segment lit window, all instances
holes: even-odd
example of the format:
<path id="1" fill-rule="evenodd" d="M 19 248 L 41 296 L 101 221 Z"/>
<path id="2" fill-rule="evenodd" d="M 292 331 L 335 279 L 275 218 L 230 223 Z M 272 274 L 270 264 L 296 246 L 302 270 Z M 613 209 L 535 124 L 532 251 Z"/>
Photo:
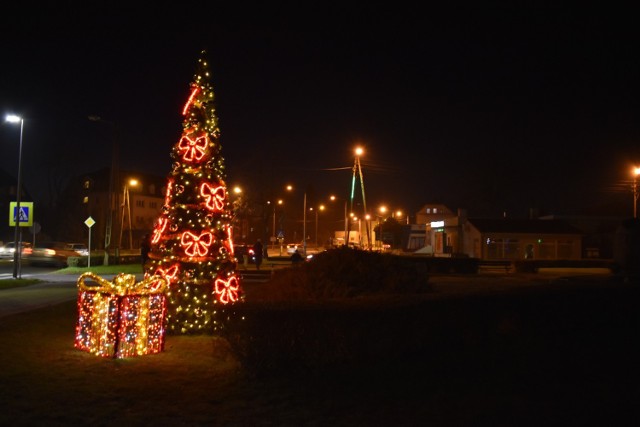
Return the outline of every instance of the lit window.
<path id="1" fill-rule="evenodd" d="M 87 196 L 86 195 L 83 199 L 83 204 L 88 204 L 89 200 L 89 197 Z"/>
<path id="2" fill-rule="evenodd" d="M 434 214 L 437 213 L 437 208 L 433 208 L 433 212 Z"/>
<path id="3" fill-rule="evenodd" d="M 90 182 L 91 181 L 87 180 L 83 182 L 85 183 L 83 184 L 85 189 L 89 189 L 90 187 Z"/>
<path id="4" fill-rule="evenodd" d="M 426 208 L 426 213 L 429 214 L 431 213 L 431 208 Z"/>

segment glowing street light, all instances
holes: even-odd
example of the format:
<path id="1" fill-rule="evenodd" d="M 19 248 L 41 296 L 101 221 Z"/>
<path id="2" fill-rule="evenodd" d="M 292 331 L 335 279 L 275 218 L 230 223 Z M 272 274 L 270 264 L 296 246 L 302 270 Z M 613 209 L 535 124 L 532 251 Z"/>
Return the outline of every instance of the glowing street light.
<path id="1" fill-rule="evenodd" d="M 637 183 L 637 179 L 640 174 L 640 167 L 634 167 L 633 172 L 633 186 L 634 208 L 634 218 L 637 218 L 637 203 L 639 196 L 638 188 Z"/>
<path id="2" fill-rule="evenodd" d="M 109 180 L 108 193 L 108 211 L 106 217 L 105 226 L 104 249 L 104 265 L 109 265 L 109 252 L 111 244 L 112 230 L 115 216 L 115 222 L 118 223 L 117 212 L 117 191 L 116 187 L 119 180 L 119 141 L 118 143 L 119 127 L 115 122 L 103 119 L 102 117 L 95 115 L 89 115 L 88 120 L 95 122 L 99 122 L 111 126 L 113 136 L 112 147 L 112 155 Z"/>
<path id="3" fill-rule="evenodd" d="M 325 209 L 325 206 L 323 205 L 319 205 L 317 209 L 315 209 L 315 242 L 316 250 L 318 247 L 318 212 L 321 211 Z M 313 210 L 313 208 L 310 208 L 310 210 Z"/>
<path id="4" fill-rule="evenodd" d="M 21 236 L 19 232 L 20 222 L 21 183 L 22 146 L 23 135 L 24 119 L 16 115 L 6 115 L 6 121 L 12 123 L 20 123 L 19 155 L 18 160 L 17 188 L 16 191 L 16 211 L 14 237 L 14 259 L 13 278 L 21 278 L 21 259 L 22 245 Z"/>
<path id="5" fill-rule="evenodd" d="M 272 221 L 273 219 L 272 230 L 272 239 L 271 237 L 272 244 L 272 248 L 275 248 L 275 244 L 277 240 L 276 231 L 276 209 L 277 205 L 281 205 L 284 203 L 282 199 L 279 199 L 273 203 L 273 216 Z M 271 204 L 270 200 L 266 203 Z"/>
<path id="6" fill-rule="evenodd" d="M 307 251 L 306 232 L 306 226 L 307 204 L 307 194 L 305 190 L 304 194 L 303 203 L 303 256 L 306 256 Z M 286 188 L 287 191 L 293 191 L 293 186 L 291 185 L 287 185 Z"/>
<path id="7" fill-rule="evenodd" d="M 365 188 L 364 189 L 363 175 L 360 160 L 360 158 L 364 152 L 363 147 L 357 147 L 355 150 L 355 158 L 354 165 L 352 169 L 352 180 L 350 197 L 351 205 L 351 210 L 353 210 L 353 205 L 355 193 L 356 180 L 359 178 L 362 195 L 363 211 L 363 216 L 367 211 L 366 207 Z M 347 231 L 346 240 L 347 245 L 350 239 L 350 226 Z"/>
<path id="8" fill-rule="evenodd" d="M 348 227 L 348 222 L 347 205 L 347 201 L 345 198 L 344 203 L 344 234 L 345 246 L 348 242 L 345 240 L 347 239 Z M 335 201 L 339 198 L 335 197 L 337 196 L 331 195 L 330 198 L 331 201 Z"/>
<path id="9" fill-rule="evenodd" d="M 132 227 L 131 216 L 131 208 L 130 199 L 129 188 L 137 186 L 139 182 L 137 179 L 131 179 L 124 184 L 123 194 L 122 211 L 120 232 L 119 241 L 119 247 L 123 246 L 122 245 L 122 237 L 124 226 L 125 207 L 127 210 L 129 227 L 130 249 L 133 249 Z"/>

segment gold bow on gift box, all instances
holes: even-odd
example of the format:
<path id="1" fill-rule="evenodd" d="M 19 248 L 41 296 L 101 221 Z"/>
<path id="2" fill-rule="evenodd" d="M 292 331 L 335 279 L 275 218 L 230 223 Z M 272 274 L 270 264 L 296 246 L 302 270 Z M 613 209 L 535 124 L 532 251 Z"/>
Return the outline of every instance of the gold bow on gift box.
<path id="1" fill-rule="evenodd" d="M 111 282 L 91 272 L 84 272 L 78 279 L 77 284 L 80 289 L 84 291 L 95 291 L 103 293 L 108 293 L 121 296 L 128 295 L 148 295 L 162 293 L 168 288 L 169 284 L 168 280 L 160 276 L 153 276 L 146 278 L 140 282 L 136 283 L 135 275 L 122 273 L 117 274 Z M 86 279 L 91 279 L 101 286 L 88 286 L 85 282 Z"/>

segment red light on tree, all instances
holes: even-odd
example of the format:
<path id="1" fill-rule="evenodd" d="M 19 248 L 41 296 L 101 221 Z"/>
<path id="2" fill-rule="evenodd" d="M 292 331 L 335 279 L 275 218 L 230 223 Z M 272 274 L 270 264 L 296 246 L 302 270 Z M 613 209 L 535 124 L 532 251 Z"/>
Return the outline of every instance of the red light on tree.
<path id="1" fill-rule="evenodd" d="M 224 202 L 226 198 L 226 190 L 224 186 L 213 187 L 206 182 L 201 185 L 200 192 L 201 196 L 205 198 L 205 204 L 209 210 L 221 210 L 224 206 Z"/>
<path id="2" fill-rule="evenodd" d="M 200 161 L 204 156 L 209 143 L 207 135 L 202 133 L 199 135 L 194 136 L 192 132 L 192 134 L 185 135 L 179 140 L 178 147 L 183 153 L 182 159 L 187 162 Z"/>
<path id="3" fill-rule="evenodd" d="M 215 291 L 219 296 L 219 300 L 224 304 L 226 304 L 237 301 L 238 297 L 239 285 L 237 277 L 233 276 L 226 280 L 220 278 L 216 279 L 215 284 Z"/>

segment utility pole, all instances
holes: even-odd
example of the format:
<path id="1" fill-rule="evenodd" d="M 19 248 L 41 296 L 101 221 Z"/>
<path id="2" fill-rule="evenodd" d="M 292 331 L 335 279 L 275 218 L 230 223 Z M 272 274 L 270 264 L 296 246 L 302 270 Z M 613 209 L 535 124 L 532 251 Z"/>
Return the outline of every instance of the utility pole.
<path id="1" fill-rule="evenodd" d="M 360 161 L 360 157 L 363 153 L 363 149 L 359 146 L 355 151 L 356 155 L 353 168 L 352 169 L 352 181 L 350 198 L 350 202 L 351 212 L 353 212 L 353 207 L 355 192 L 356 179 L 359 177 L 362 196 L 363 209 L 362 214 L 362 218 L 365 218 L 367 214 L 366 204 L 365 191 L 363 180 L 363 175 Z M 350 240 L 350 236 L 351 226 L 349 220 L 349 224 L 347 228 L 347 232 L 345 244 L 348 245 Z M 365 223 L 365 227 L 367 232 L 367 241 L 370 243 L 369 229 Z M 362 239 L 361 235 L 359 239 Z"/>

